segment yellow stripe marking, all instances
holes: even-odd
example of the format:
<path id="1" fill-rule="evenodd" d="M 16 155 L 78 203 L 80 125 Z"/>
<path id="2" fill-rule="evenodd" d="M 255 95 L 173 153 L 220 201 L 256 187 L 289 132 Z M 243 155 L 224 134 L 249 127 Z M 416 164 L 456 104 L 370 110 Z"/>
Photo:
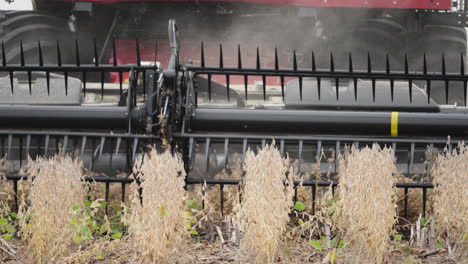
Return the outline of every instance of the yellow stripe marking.
<path id="1" fill-rule="evenodd" d="M 398 112 L 392 112 L 391 115 L 391 136 L 394 137 L 398 136 Z"/>

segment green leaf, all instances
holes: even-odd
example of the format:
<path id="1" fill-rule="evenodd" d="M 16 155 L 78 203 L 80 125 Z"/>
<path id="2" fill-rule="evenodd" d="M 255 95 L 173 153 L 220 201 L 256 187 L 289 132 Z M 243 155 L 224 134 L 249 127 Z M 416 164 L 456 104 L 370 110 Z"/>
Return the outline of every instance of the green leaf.
<path id="1" fill-rule="evenodd" d="M 195 230 L 193 230 L 189 233 L 192 235 L 199 236 L 199 233 Z"/>
<path id="2" fill-rule="evenodd" d="M 291 250 L 289 249 L 285 249 L 284 252 L 284 254 L 289 255 L 291 254 Z"/>
<path id="3" fill-rule="evenodd" d="M 348 246 L 349 244 L 350 243 L 344 240 L 340 240 L 338 243 L 338 248 L 341 249 L 342 249 Z"/>
<path id="4" fill-rule="evenodd" d="M 468 233 L 466 233 L 462 236 L 462 240 L 461 238 L 460 242 L 461 243 L 465 242 L 468 238 Z"/>
<path id="5" fill-rule="evenodd" d="M 298 211 L 302 211 L 306 208 L 305 207 L 304 203 L 300 202 L 296 202 L 294 206 L 294 209 Z"/>
<path id="6" fill-rule="evenodd" d="M 420 222 L 422 227 L 425 227 L 429 225 L 430 223 L 430 218 L 428 217 L 423 217 Z"/>
<path id="7" fill-rule="evenodd" d="M 443 241 L 438 241 L 440 242 L 436 243 L 436 245 L 439 249 L 443 249 L 445 246 L 445 242 Z"/>
<path id="8" fill-rule="evenodd" d="M 18 214 L 14 212 L 11 212 L 10 215 L 13 219 L 18 219 Z"/>
<path id="9" fill-rule="evenodd" d="M 9 233 L 14 234 L 16 231 L 15 227 L 11 224 L 7 224 L 9 225 L 6 225 L 5 230 Z"/>
<path id="10" fill-rule="evenodd" d="M 111 238 L 115 240 L 120 239 L 122 237 L 122 233 L 116 233 L 112 235 Z"/>
<path id="11" fill-rule="evenodd" d="M 402 240 L 403 236 L 401 235 L 395 235 L 394 238 L 395 240 L 400 241 Z"/>
<path id="12" fill-rule="evenodd" d="M 83 202 L 85 206 L 89 207 L 92 203 L 91 201 L 87 200 L 86 200 Z"/>
<path id="13" fill-rule="evenodd" d="M 6 218 L 0 218 L 0 225 L 3 225 L 8 223 L 8 219 Z"/>
<path id="14" fill-rule="evenodd" d="M 12 234 L 7 234 L 3 236 L 3 239 L 6 241 L 10 240 L 14 237 L 13 236 Z"/>
<path id="15" fill-rule="evenodd" d="M 334 264 L 336 259 L 336 252 L 337 251 L 333 250 L 328 253 L 329 257 L 329 260 L 330 264 Z"/>
<path id="16" fill-rule="evenodd" d="M 107 231 L 107 227 L 104 225 L 102 225 L 99 230 L 99 233 L 102 234 L 106 233 Z"/>
<path id="17" fill-rule="evenodd" d="M 187 207 L 191 208 L 192 209 L 196 209 L 198 208 L 198 204 L 196 200 L 188 200 L 186 203 Z"/>
<path id="18" fill-rule="evenodd" d="M 408 254 L 411 253 L 411 248 L 409 246 L 405 246 L 404 248 L 403 246 L 403 252 Z"/>
<path id="19" fill-rule="evenodd" d="M 328 209 L 328 214 L 331 216 L 333 216 L 336 210 L 335 207 L 332 207 Z"/>
<path id="20" fill-rule="evenodd" d="M 301 219 L 299 219 L 298 222 L 299 225 L 303 225 L 304 223 L 305 222 Z"/>
<path id="21" fill-rule="evenodd" d="M 75 235 L 72 239 L 73 242 L 77 244 L 81 243 L 82 239 L 80 235 L 79 234 L 75 234 Z"/>
<path id="22" fill-rule="evenodd" d="M 71 222 L 73 225 L 78 225 L 78 220 L 76 219 L 72 219 Z"/>
<path id="23" fill-rule="evenodd" d="M 321 241 L 317 240 L 312 240 L 309 242 L 310 244 L 315 250 L 320 251 L 323 249 L 323 246 Z"/>
<path id="24" fill-rule="evenodd" d="M 93 201 L 90 206 L 90 208 L 100 208 L 101 206 L 101 204 L 99 202 L 95 201 Z"/>

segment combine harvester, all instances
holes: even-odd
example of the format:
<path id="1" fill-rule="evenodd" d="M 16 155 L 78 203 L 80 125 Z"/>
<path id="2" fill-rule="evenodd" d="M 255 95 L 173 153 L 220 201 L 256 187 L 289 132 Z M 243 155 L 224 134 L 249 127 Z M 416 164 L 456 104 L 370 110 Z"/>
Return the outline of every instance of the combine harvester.
<path id="1" fill-rule="evenodd" d="M 429 171 L 434 157 L 446 146 L 450 148 L 468 136 L 467 77 L 465 72 L 466 24 L 465 1 L 430 0 L 396 1 L 353 0 L 305 1 L 296 0 L 274 1 L 185 2 L 98 0 L 89 2 L 36 0 L 36 11 L 7 11 L 2 14 L 2 61 L 0 67 L 0 153 L 13 171 L 18 171 L 31 157 L 78 153 L 86 168 L 102 175 L 86 178 L 106 183 L 106 200 L 112 183 L 128 184 L 132 179 L 115 177 L 118 173 L 131 171 L 134 162 L 152 146 L 158 148 L 169 147 L 182 155 L 187 173 L 186 184 L 219 185 L 222 211 L 224 199 L 224 186 L 238 184 L 239 179 L 219 179 L 216 175 L 231 167 L 237 154 L 241 159 L 248 148 L 260 147 L 274 140 L 281 153 L 297 161 L 297 169 L 304 174 L 311 173 L 313 164 L 320 163 L 323 171 L 329 172 L 335 186 L 339 157 L 347 146 L 363 147 L 374 143 L 394 147 L 397 167 L 402 175 L 421 182 L 396 184 L 407 193 L 410 188 L 422 188 L 422 209 L 426 211 L 427 189 L 432 187 Z M 311 187 L 314 209 L 317 187 L 331 185 L 328 181 L 306 176 L 303 185 Z M 180 18 L 181 30 L 180 40 L 175 20 L 169 19 L 169 37 L 166 28 L 168 18 Z M 15 193 L 20 175 L 11 172 L 6 178 L 14 181 Z M 275 42 L 291 44 L 291 49 L 275 48 Z M 405 199 L 405 213 L 409 203 Z M 122 200 L 126 194 L 122 187 Z"/>

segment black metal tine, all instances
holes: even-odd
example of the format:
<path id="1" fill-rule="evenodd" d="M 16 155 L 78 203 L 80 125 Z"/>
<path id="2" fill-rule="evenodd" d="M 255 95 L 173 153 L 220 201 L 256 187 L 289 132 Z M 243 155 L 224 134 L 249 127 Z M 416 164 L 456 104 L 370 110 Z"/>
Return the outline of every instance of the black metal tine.
<path id="1" fill-rule="evenodd" d="M 220 204 L 221 216 L 224 216 L 224 184 L 220 184 Z"/>
<path id="2" fill-rule="evenodd" d="M 64 72 L 64 76 L 65 88 L 65 95 L 68 95 L 68 72 Z"/>
<path id="3" fill-rule="evenodd" d="M 62 66 L 61 52 L 60 48 L 60 44 L 58 40 L 56 41 L 57 55 L 57 64 L 58 66 Z"/>
<path id="4" fill-rule="evenodd" d="M 76 55 L 75 53 L 76 59 L 76 66 L 80 66 L 80 61 L 79 46 L 78 40 L 76 38 L 75 43 L 75 49 Z"/>
<path id="5" fill-rule="evenodd" d="M 247 142 L 248 144 L 247 138 L 244 138 L 243 140 L 242 155 L 242 160 L 244 163 L 245 159 L 245 155 L 247 150 Z"/>
<path id="6" fill-rule="evenodd" d="M 136 55 L 137 65 L 140 66 L 141 64 L 141 58 L 140 53 L 139 40 L 140 39 L 136 38 Z"/>
<path id="7" fill-rule="evenodd" d="M 371 61 L 370 52 L 368 52 L 367 55 L 367 72 L 370 73 L 372 72 L 372 65 Z"/>
<path id="8" fill-rule="evenodd" d="M 107 181 L 105 183 L 105 203 L 106 201 L 105 211 L 106 215 L 108 212 L 108 207 L 109 197 L 110 187 L 110 183 L 111 182 Z"/>
<path id="9" fill-rule="evenodd" d="M 260 70 L 261 66 L 260 61 L 259 48 L 257 45 L 256 54 L 256 69 L 259 70 Z"/>
<path id="10" fill-rule="evenodd" d="M 10 81 L 11 93 L 14 94 L 14 80 L 13 71 L 9 71 L 9 77 Z"/>
<path id="11" fill-rule="evenodd" d="M 275 49 L 275 56 L 274 54 L 275 58 L 275 63 L 274 61 L 275 65 L 275 70 L 278 71 L 279 69 L 279 64 L 278 51 L 276 46 Z"/>
<path id="12" fill-rule="evenodd" d="M 116 46 L 115 37 L 113 37 L 113 47 L 112 52 L 113 66 L 117 66 L 117 61 Z"/>
<path id="13" fill-rule="evenodd" d="M 284 103 L 285 95 L 284 89 L 285 87 L 284 76 L 282 75 L 281 74 L 280 79 L 281 90 L 282 96 L 283 101 Z"/>
<path id="14" fill-rule="evenodd" d="M 316 185 L 312 185 L 312 215 L 316 214 L 315 213 L 316 197 Z"/>
<path id="15" fill-rule="evenodd" d="M 266 75 L 262 75 L 262 82 L 263 98 L 265 102 L 266 100 Z"/>
<path id="16" fill-rule="evenodd" d="M 426 211 L 427 195 L 427 188 L 423 187 L 422 193 L 423 199 L 423 207 L 422 209 L 423 211 L 422 214 L 424 218 L 426 215 Z"/>
<path id="17" fill-rule="evenodd" d="M 330 71 L 333 72 L 334 72 L 334 67 L 335 69 L 334 64 L 333 54 L 331 51 L 330 56 Z"/>
<path id="18" fill-rule="evenodd" d="M 298 169 L 299 173 L 301 171 L 302 161 L 303 144 L 303 140 L 299 140 L 298 151 Z"/>
<path id="19" fill-rule="evenodd" d="M 50 94 L 50 72 L 48 71 L 46 71 L 46 79 L 47 93 L 49 97 Z"/>
<path id="20" fill-rule="evenodd" d="M 376 81 L 377 80 L 373 79 L 371 81 L 372 86 L 372 90 L 373 102 L 375 102 L 376 98 Z"/>
<path id="21" fill-rule="evenodd" d="M 447 80 L 445 80 L 445 100 L 447 105 L 449 102 L 449 81 Z M 442 53 L 442 75 L 446 76 L 446 68 L 445 57 L 444 53 Z"/>
<path id="22" fill-rule="evenodd" d="M 229 144 L 229 138 L 225 138 L 224 143 L 224 168 L 227 169 L 228 162 L 229 148 L 228 150 Z"/>
<path id="23" fill-rule="evenodd" d="M 238 43 L 238 69 L 241 69 L 242 67 L 241 51 L 240 45 Z M 202 49 L 202 55 L 203 53 L 203 47 Z M 204 65 L 201 66 L 204 67 Z"/>
<path id="24" fill-rule="evenodd" d="M 64 135 L 62 148 L 61 151 L 61 155 L 64 156 L 65 156 L 67 148 L 68 142 L 68 135 Z"/>
<path id="25" fill-rule="evenodd" d="M 392 79 L 391 78 L 390 82 L 391 98 L 392 103 L 394 100 L 394 80 Z"/>
<path id="26" fill-rule="evenodd" d="M 465 63 L 464 59 L 464 55 L 462 51 L 460 54 L 460 73 L 461 77 L 464 77 L 465 73 L 465 67 L 464 63 Z M 463 84 L 464 102 L 465 106 L 467 106 L 467 99 L 468 101 L 467 95 L 468 97 L 467 90 L 467 80 L 465 79 L 463 80 Z"/>
<path id="27" fill-rule="evenodd" d="M 429 151 L 429 156 L 427 157 L 428 161 L 426 167 L 426 171 L 429 172 L 431 168 L 431 164 L 433 153 L 434 145 L 432 142 L 430 145 L 429 143 L 429 148 L 428 153 Z"/>
<path id="28" fill-rule="evenodd" d="M 28 80 L 29 94 L 32 95 L 32 75 L 31 71 L 28 70 L 27 73 Z"/>
<path id="29" fill-rule="evenodd" d="M 262 139 L 261 144 L 262 149 L 265 147 L 266 143 L 266 139 Z"/>
<path id="30" fill-rule="evenodd" d="M 38 50 L 39 62 L 39 66 L 43 66 L 44 65 L 43 56 L 41 45 L 40 41 L 38 41 Z"/>
<path id="31" fill-rule="evenodd" d="M 84 153 L 86 144 L 87 138 L 88 137 L 84 136 L 82 138 L 82 144 L 80 153 L 80 157 L 82 160 Z"/>
<path id="32" fill-rule="evenodd" d="M 124 203 L 125 201 L 125 192 L 126 186 L 124 182 L 122 182 L 121 185 L 121 202 Z"/>
<path id="33" fill-rule="evenodd" d="M 281 139 L 280 142 L 280 154 L 283 158 L 284 154 L 284 146 L 285 142 L 284 139 Z"/>
<path id="34" fill-rule="evenodd" d="M 24 42 L 20 41 L 20 62 L 21 66 L 25 66 L 25 59 L 24 54 L 23 43 Z"/>
<path id="35" fill-rule="evenodd" d="M 212 86 L 211 82 L 212 76 L 211 74 L 208 74 L 208 92 L 209 102 L 213 101 L 212 100 L 211 89 L 212 91 Z"/>
<path id="36" fill-rule="evenodd" d="M 26 137 L 26 157 L 30 156 L 29 155 L 30 145 L 31 139 L 31 135 L 28 134 Z"/>
<path id="37" fill-rule="evenodd" d="M 122 138 L 121 140 L 121 137 L 117 137 L 116 141 L 115 154 L 116 155 L 118 154 Z"/>
<path id="38" fill-rule="evenodd" d="M 205 62 L 204 47 L 204 43 L 202 40 L 201 45 L 201 57 L 200 59 L 201 63 L 201 67 L 204 68 L 205 66 Z"/>
<path id="39" fill-rule="evenodd" d="M 11 150 L 13 138 L 14 137 L 10 134 L 8 134 L 7 150 L 7 159 L 11 159 Z"/>
<path id="40" fill-rule="evenodd" d="M 298 78 L 299 85 L 299 89 L 300 101 L 302 101 L 303 97 L 303 78 L 301 77 Z"/>
<path id="41" fill-rule="evenodd" d="M 410 103 L 412 103 L 413 97 L 412 80 L 410 79 L 408 79 L 408 83 L 409 95 Z M 409 67 L 407 54 L 405 54 L 405 75 L 408 75 L 409 73 Z"/>
<path id="42" fill-rule="evenodd" d="M 210 142 L 210 138 L 206 138 L 205 147 L 205 156 L 206 166 L 205 168 L 207 169 L 204 171 L 208 173 L 209 167 L 209 156 Z"/>
<path id="43" fill-rule="evenodd" d="M 313 51 L 312 52 L 312 72 L 315 72 L 316 70 L 316 66 L 315 55 Z"/>
<path id="44" fill-rule="evenodd" d="M 96 38 L 93 39 L 94 55 L 94 64 L 95 66 L 99 66 L 99 56 L 97 50 Z"/>
<path id="45" fill-rule="evenodd" d="M 226 89 L 228 102 L 230 102 L 230 75 L 226 74 L 225 76 L 226 80 Z"/>
<path id="46" fill-rule="evenodd" d="M 219 45 L 219 68 L 223 68 L 223 50 L 221 42 Z"/>
<path id="47" fill-rule="evenodd" d="M 297 51 L 293 50 L 293 70 L 296 71 L 298 70 L 297 59 L 296 52 Z"/>
<path id="48" fill-rule="evenodd" d="M 101 158 L 104 147 L 105 141 L 105 137 L 103 136 L 102 135 L 100 144 L 99 149 L 99 153 L 98 160 L 102 159 Z"/>
<path id="49" fill-rule="evenodd" d="M 44 152 L 44 156 L 46 157 L 48 153 L 48 151 L 50 136 L 48 135 L 46 135 L 45 139 Z"/>
<path id="50" fill-rule="evenodd" d="M 348 60 L 349 72 L 352 73 L 353 71 L 353 66 L 352 55 L 350 52 L 348 55 Z"/>
<path id="51" fill-rule="evenodd" d="M 386 73 L 389 74 L 390 74 L 391 70 L 390 69 L 390 62 L 388 52 L 386 55 Z"/>
<path id="52" fill-rule="evenodd" d="M 428 78 L 426 81 L 427 91 L 427 96 L 428 104 L 430 104 L 431 98 L 431 82 Z M 428 71 L 427 62 L 426 52 L 425 54 L 424 52 L 423 57 L 423 73 L 426 75 Z"/>
<path id="53" fill-rule="evenodd" d="M 320 102 L 321 96 L 321 78 L 319 77 L 317 77 L 317 83 L 318 99 Z"/>
<path id="54" fill-rule="evenodd" d="M 335 78 L 335 84 L 336 98 L 338 102 L 339 100 L 339 78 Z"/>
<path id="55" fill-rule="evenodd" d="M 6 55 L 4 42 L 2 41 L 1 47 L 2 49 L 2 65 L 5 66 L 7 65 L 7 62 Z"/>
<path id="56" fill-rule="evenodd" d="M 134 162 L 136 158 L 136 153 L 139 141 L 139 139 L 138 138 L 134 138 L 133 142 L 132 155 L 132 161 Z"/>
<path id="57" fill-rule="evenodd" d="M 18 181 L 16 180 L 15 179 L 13 183 L 15 185 L 13 186 L 14 192 L 14 200 L 15 210 L 18 210 L 19 209 L 18 204 Z"/>
<path id="58" fill-rule="evenodd" d="M 123 72 L 120 71 L 119 74 L 119 90 L 120 98 L 122 97 L 123 91 Z"/>
<path id="59" fill-rule="evenodd" d="M 356 102 L 358 98 L 358 91 L 357 86 L 358 82 L 357 78 L 353 78 L 353 84 L 355 99 Z"/>

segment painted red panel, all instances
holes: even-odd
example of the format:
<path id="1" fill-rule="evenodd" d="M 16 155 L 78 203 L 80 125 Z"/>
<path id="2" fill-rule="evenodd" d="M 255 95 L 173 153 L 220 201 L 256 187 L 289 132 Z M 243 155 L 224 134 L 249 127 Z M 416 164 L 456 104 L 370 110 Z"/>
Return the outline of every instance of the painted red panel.
<path id="1" fill-rule="evenodd" d="M 326 7 L 354 7 L 377 8 L 389 8 L 412 9 L 450 9 L 452 4 L 450 0 L 85 0 L 91 2 L 97 2 L 107 4 L 129 2 L 155 2 L 159 1 L 170 2 L 196 1 L 215 2 L 244 2 L 261 3 L 277 5 L 307 6 Z M 61 1 L 71 2 L 82 1 L 84 0 L 63 0 Z M 44 1 L 48 0 L 41 0 Z"/>

